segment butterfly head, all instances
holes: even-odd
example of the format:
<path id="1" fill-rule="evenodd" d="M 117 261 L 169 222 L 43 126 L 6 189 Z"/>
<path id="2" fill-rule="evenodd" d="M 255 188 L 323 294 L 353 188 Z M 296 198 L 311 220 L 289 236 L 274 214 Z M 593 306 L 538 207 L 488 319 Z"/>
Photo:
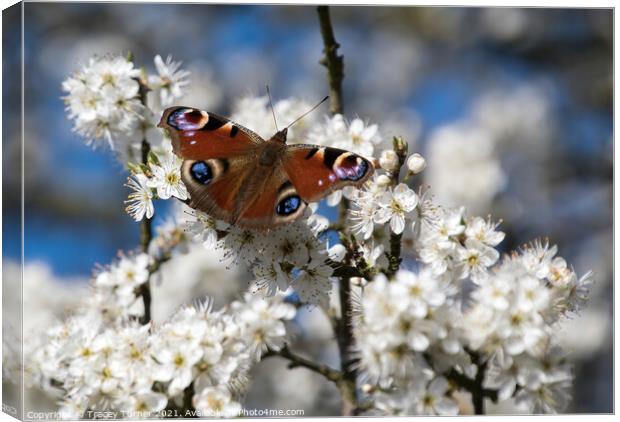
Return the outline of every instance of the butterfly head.
<path id="1" fill-rule="evenodd" d="M 287 132 L 288 128 L 283 128 L 285 129 L 279 130 L 275 135 L 274 134 L 270 140 L 273 141 L 281 142 L 281 143 L 285 144 L 287 139 Z"/>

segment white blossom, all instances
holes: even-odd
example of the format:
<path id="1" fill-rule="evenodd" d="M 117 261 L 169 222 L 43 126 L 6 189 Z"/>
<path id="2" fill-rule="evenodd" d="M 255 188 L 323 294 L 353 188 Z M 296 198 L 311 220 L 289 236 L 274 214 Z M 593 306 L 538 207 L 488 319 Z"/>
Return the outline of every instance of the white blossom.
<path id="1" fill-rule="evenodd" d="M 333 273 L 333 269 L 318 259 L 314 259 L 307 264 L 301 267 L 299 275 L 293 283 L 293 287 L 298 292 L 302 302 L 321 306 L 322 307 L 327 307 L 328 301 L 328 295 L 332 288 L 332 283 L 330 278 Z"/>
<path id="2" fill-rule="evenodd" d="M 487 246 L 481 242 L 471 238 L 467 238 L 464 246 L 458 246 L 456 251 L 460 264 L 462 278 L 470 276 L 473 282 L 480 283 L 487 273 L 487 268 L 493 265 L 499 259 L 499 254 L 494 248 Z"/>
<path id="3" fill-rule="evenodd" d="M 282 269 L 282 264 L 278 262 L 273 262 L 269 263 L 258 263 L 253 268 L 253 273 L 255 278 L 252 282 L 251 289 L 252 293 L 261 293 L 267 296 L 273 296 L 279 292 L 286 292 L 294 279 L 292 273 L 293 267 L 287 267 L 285 264 L 285 269 Z"/>
<path id="4" fill-rule="evenodd" d="M 127 201 L 124 202 L 128 204 L 126 208 L 127 213 L 130 214 L 135 221 L 141 221 L 145 216 L 148 220 L 152 218 L 154 213 L 153 198 L 153 193 L 147 184 L 148 180 L 146 176 L 142 174 L 136 174 L 132 177 L 128 178 L 128 183 L 126 184 L 133 192 L 129 194 Z"/>
<path id="5" fill-rule="evenodd" d="M 80 135 L 86 138 L 87 143 L 106 141 L 113 150 L 120 147 L 119 142 L 126 136 L 131 136 L 138 126 L 142 106 L 139 99 L 139 85 L 136 79 L 140 75 L 140 71 L 134 67 L 132 62 L 123 57 L 115 56 L 111 57 L 93 57 L 78 71 L 63 82 L 62 88 L 68 94 L 64 97 L 69 117 L 74 123 L 73 129 Z"/>
<path id="6" fill-rule="evenodd" d="M 172 154 L 167 154 L 161 158 L 159 164 L 150 164 L 150 168 L 153 174 L 152 178 L 149 179 L 147 183 L 148 186 L 157 190 L 157 194 L 160 199 L 168 199 L 173 196 L 181 200 L 188 199 L 188 192 L 181 178 L 181 159 Z"/>
<path id="7" fill-rule="evenodd" d="M 123 416 L 130 418 L 137 418 L 142 419 L 153 415 L 153 412 L 157 412 L 162 410 L 166 407 L 168 400 L 167 396 L 164 394 L 151 391 L 148 391 L 136 394 L 127 396 L 120 400 L 119 409 L 124 412 Z"/>
<path id="8" fill-rule="evenodd" d="M 334 261 L 338 262 L 342 262 L 344 259 L 347 252 L 346 248 L 341 244 L 337 244 L 333 246 L 328 250 L 328 252 L 329 258 Z"/>
<path id="9" fill-rule="evenodd" d="M 246 294 L 244 297 L 244 302 L 235 302 L 231 305 L 238 323 L 241 328 L 243 335 L 248 339 L 248 343 L 250 347 L 250 354 L 256 361 L 260 360 L 262 353 L 270 349 L 278 352 L 283 346 L 286 339 L 286 328 L 283 321 L 292 319 L 295 315 L 296 311 L 293 305 L 282 302 L 281 298 L 276 297 L 269 300 L 256 296 Z"/>
<path id="10" fill-rule="evenodd" d="M 490 221 L 486 221 L 480 217 L 474 217 L 467 222 L 465 230 L 465 235 L 469 238 L 475 239 L 480 242 L 492 247 L 497 246 L 504 238 L 505 234 L 495 230 L 498 224 L 495 224 Z"/>
<path id="11" fill-rule="evenodd" d="M 165 108 L 173 105 L 175 101 L 181 98 L 184 94 L 183 90 L 190 82 L 188 78 L 191 72 L 179 69 L 182 63 L 172 61 L 172 57 L 168 56 L 164 62 L 160 55 L 155 55 L 154 62 L 157 71 L 157 75 L 149 75 L 148 80 L 149 86 L 152 91 L 149 96 L 153 98 L 151 107 L 155 110 L 160 112 Z"/>
<path id="12" fill-rule="evenodd" d="M 379 209 L 375 217 L 375 222 L 383 224 L 389 221 L 392 232 L 396 234 L 402 233 L 405 227 L 405 216 L 414 210 L 418 203 L 418 195 L 404 183 L 401 183 L 391 191 L 384 192 L 379 199 Z"/>
<path id="13" fill-rule="evenodd" d="M 431 415 L 456 415 L 458 412 L 458 407 L 455 400 L 446 396 L 449 386 L 448 381 L 442 377 L 437 377 L 430 382 L 417 407 L 418 414 Z"/>
<path id="14" fill-rule="evenodd" d="M 362 313 L 357 335 L 361 364 L 367 378 L 372 382 L 382 385 L 389 385 L 396 380 L 402 380 L 413 371 L 420 370 L 421 366 L 415 367 L 415 363 L 422 364 L 423 359 L 418 353 L 429 349 L 431 343 L 447 336 L 434 318 L 440 314 L 438 310 L 446 299 L 441 286 L 427 269 L 418 274 L 400 269 L 391 282 L 383 275 L 377 276 L 366 288 L 362 303 Z"/>
<path id="15" fill-rule="evenodd" d="M 89 298 L 89 303 L 111 320 L 122 320 L 141 314 L 143 310 L 141 301 L 137 300 L 136 289 L 148 280 L 149 272 L 150 257 L 146 254 L 138 254 L 122 255 L 118 261 L 100 271 L 94 278 L 95 293 Z"/>
<path id="16" fill-rule="evenodd" d="M 200 211 L 193 211 L 191 216 L 195 218 L 185 222 L 188 231 L 193 234 L 193 240 L 202 244 L 205 249 L 210 250 L 216 247 L 218 240 L 218 223 L 215 219 Z"/>

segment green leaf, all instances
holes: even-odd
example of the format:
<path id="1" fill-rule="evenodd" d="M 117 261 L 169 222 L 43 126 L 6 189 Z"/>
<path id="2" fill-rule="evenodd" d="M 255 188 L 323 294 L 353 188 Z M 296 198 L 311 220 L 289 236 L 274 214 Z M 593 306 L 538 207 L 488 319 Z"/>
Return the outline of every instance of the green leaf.
<path id="1" fill-rule="evenodd" d="M 160 162 L 157 156 L 153 151 L 149 151 L 147 159 L 147 161 L 149 164 L 158 165 L 159 167 L 160 163 Z"/>
<path id="2" fill-rule="evenodd" d="M 126 165 L 127 169 L 133 174 L 136 174 L 143 173 L 142 169 L 139 164 L 134 163 L 130 162 L 127 162 Z"/>

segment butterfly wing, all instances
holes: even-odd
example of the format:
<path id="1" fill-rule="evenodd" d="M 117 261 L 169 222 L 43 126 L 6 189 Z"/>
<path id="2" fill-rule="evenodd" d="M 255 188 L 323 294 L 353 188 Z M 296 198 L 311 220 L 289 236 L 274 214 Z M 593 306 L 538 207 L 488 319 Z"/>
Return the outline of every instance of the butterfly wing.
<path id="1" fill-rule="evenodd" d="M 288 147 L 283 162 L 283 166 L 292 184 L 301 198 L 307 202 L 316 202 L 330 193 L 346 186 L 360 186 L 374 173 L 374 166 L 370 161 L 354 153 L 335 148 L 312 145 L 293 145 Z"/>
<path id="2" fill-rule="evenodd" d="M 190 195 L 190 207 L 201 210 L 217 219 L 222 220 L 241 228 L 258 229 L 268 229 L 297 219 L 302 216 L 307 205 L 296 192 L 281 164 L 269 167 L 258 165 L 256 159 L 249 159 L 245 156 L 232 159 L 185 160 L 182 166 L 182 178 Z"/>
<path id="3" fill-rule="evenodd" d="M 189 107 L 175 106 L 165 110 L 158 126 L 166 129 L 171 138 L 174 153 L 183 159 L 181 175 L 190 195 L 190 206 L 205 212 L 215 218 L 232 223 L 238 219 L 244 207 L 243 198 L 243 189 L 251 175 L 259 152 L 264 144 L 264 140 L 260 136 L 244 127 L 216 114 Z"/>
<path id="4" fill-rule="evenodd" d="M 255 177 L 247 184 L 248 190 L 246 194 L 247 204 L 237 224 L 242 227 L 260 229 L 267 229 L 291 222 L 303 216 L 307 204 L 302 199 L 289 179 L 280 162 L 270 168 L 258 167 L 261 177 Z"/>
<path id="5" fill-rule="evenodd" d="M 190 206 L 205 212 L 215 218 L 244 228 L 266 229 L 298 219 L 302 216 L 308 202 L 317 201 L 333 191 L 349 185 L 359 186 L 366 181 L 374 171 L 372 163 L 361 156 L 339 149 L 309 145 L 298 145 L 270 148 L 279 157 L 269 166 L 261 165 L 259 158 L 266 147 L 266 142 L 257 134 L 223 117 L 193 108 L 176 106 L 165 110 L 158 126 L 166 129 L 170 135 L 174 153 L 184 159 L 181 175 L 190 195 Z"/>
<path id="6" fill-rule="evenodd" d="M 217 219 L 232 223 L 239 215 L 239 201 L 237 195 L 250 173 L 251 160 L 244 156 L 227 159 L 223 158 L 215 158 L 204 160 L 195 160 L 189 159 L 182 161 L 181 176 L 190 196 L 189 206 L 202 211 Z"/>
<path id="7" fill-rule="evenodd" d="M 253 153 L 264 141 L 259 135 L 235 123 L 224 117 L 208 112 L 189 107 L 175 106 L 166 109 L 163 114 L 158 126 L 167 130 L 172 140 L 173 152 L 183 159 L 202 160 L 214 158 L 226 158 Z"/>

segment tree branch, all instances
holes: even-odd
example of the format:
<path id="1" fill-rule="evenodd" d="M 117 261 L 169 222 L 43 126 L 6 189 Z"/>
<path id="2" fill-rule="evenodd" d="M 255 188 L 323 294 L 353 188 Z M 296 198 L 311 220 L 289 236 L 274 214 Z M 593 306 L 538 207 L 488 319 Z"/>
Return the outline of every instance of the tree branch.
<path id="1" fill-rule="evenodd" d="M 351 278 L 356 277 L 363 278 L 370 281 L 375 276 L 377 271 L 372 268 L 368 266 L 364 268 L 359 266 L 353 266 L 329 260 L 328 259 L 327 263 L 334 269 L 332 276 L 340 278 Z"/>
<path id="2" fill-rule="evenodd" d="M 482 383 L 485 371 L 479 367 L 478 372 L 475 379 L 471 379 L 463 374 L 458 372 L 454 368 L 445 374 L 446 378 L 472 394 L 472 403 L 474 407 L 474 412 L 478 415 L 485 414 L 484 407 L 484 398 L 488 398 L 494 402 L 497 402 L 498 398 L 498 391 L 496 390 L 483 388 Z"/>
<path id="3" fill-rule="evenodd" d="M 343 114 L 342 85 L 342 81 L 344 77 L 344 70 L 343 55 L 338 55 L 337 51 L 340 46 L 335 39 L 328 6 L 318 6 L 317 11 L 319 16 L 320 28 L 324 44 L 324 58 L 319 62 L 327 68 L 328 74 L 329 91 L 330 99 L 330 110 L 332 114 Z"/>
<path id="4" fill-rule="evenodd" d="M 338 383 L 342 380 L 342 373 L 325 365 L 319 364 L 296 354 L 290 351 L 286 345 L 281 350 L 277 351 L 271 350 L 262 355 L 262 359 L 277 356 L 287 359 L 290 361 L 288 368 L 303 367 L 320 374 L 329 380 Z"/>

